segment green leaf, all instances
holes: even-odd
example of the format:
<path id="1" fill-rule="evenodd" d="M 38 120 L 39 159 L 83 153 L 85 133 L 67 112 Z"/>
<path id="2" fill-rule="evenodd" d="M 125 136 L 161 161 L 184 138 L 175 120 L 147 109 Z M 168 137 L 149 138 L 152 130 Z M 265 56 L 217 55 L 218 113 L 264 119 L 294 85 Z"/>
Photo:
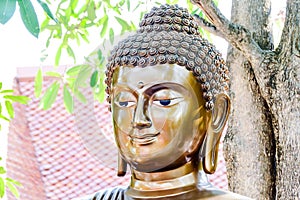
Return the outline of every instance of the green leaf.
<path id="1" fill-rule="evenodd" d="M 104 57 L 103 56 L 101 49 L 98 49 L 97 52 L 98 59 L 100 60 Z"/>
<path id="2" fill-rule="evenodd" d="M 103 26 L 100 34 L 101 38 L 103 38 L 107 30 L 108 26 L 108 16 L 106 15 L 105 14 L 103 22 Z"/>
<path id="3" fill-rule="evenodd" d="M 0 91 L 2 88 L 2 82 L 0 82 Z"/>
<path id="4" fill-rule="evenodd" d="M 112 7 L 113 10 L 117 13 L 119 14 L 117 15 L 122 15 L 122 12 L 121 14 L 120 10 L 118 6 L 116 6 Z"/>
<path id="5" fill-rule="evenodd" d="M 131 26 L 124 20 L 116 16 L 115 17 L 118 22 L 122 27 L 122 29 L 121 33 L 123 33 L 127 30 L 131 30 Z"/>
<path id="6" fill-rule="evenodd" d="M 83 103 L 86 103 L 87 101 L 85 97 L 79 90 L 75 90 L 74 93 L 74 94 L 78 99 L 80 101 Z"/>
<path id="7" fill-rule="evenodd" d="M 127 10 L 130 11 L 130 0 L 127 0 Z"/>
<path id="8" fill-rule="evenodd" d="M 95 2 L 93 1 L 91 1 L 88 6 L 87 11 L 89 20 L 93 21 L 94 20 L 95 20 L 97 16 L 96 17 L 95 6 Z"/>
<path id="9" fill-rule="evenodd" d="M 122 0 L 119 2 L 119 6 L 122 7 L 124 5 L 125 1 L 126 0 Z"/>
<path id="10" fill-rule="evenodd" d="M 55 66 L 58 66 L 59 64 L 60 59 L 63 45 L 60 45 L 60 46 L 57 51 L 55 58 Z"/>
<path id="11" fill-rule="evenodd" d="M 79 65 L 72 67 L 67 70 L 66 73 L 68 76 L 77 76 L 78 74 L 81 70 L 83 66 L 84 65 Z"/>
<path id="12" fill-rule="evenodd" d="M 67 77 L 64 79 L 66 83 L 67 83 L 73 93 L 74 91 L 75 85 L 76 77 Z"/>
<path id="13" fill-rule="evenodd" d="M 80 46 L 80 40 L 78 34 L 75 34 L 75 38 L 77 43 L 77 46 Z"/>
<path id="14" fill-rule="evenodd" d="M 52 39 L 54 31 L 52 30 L 46 42 L 46 48 L 48 48 L 50 44 L 50 40 Z"/>
<path id="15" fill-rule="evenodd" d="M 41 68 L 40 67 L 35 78 L 34 87 L 34 91 L 35 97 L 38 97 L 36 98 L 40 97 L 42 90 L 43 79 L 42 72 Z"/>
<path id="16" fill-rule="evenodd" d="M 7 121 L 10 121 L 10 119 L 9 119 L 1 114 L 0 113 L 0 118 Z"/>
<path id="17" fill-rule="evenodd" d="M 48 56 L 48 54 L 46 50 L 47 49 L 44 49 L 41 51 L 40 62 L 44 62 Z"/>
<path id="18" fill-rule="evenodd" d="M 82 38 L 85 42 L 89 43 L 89 41 L 86 35 L 86 34 L 83 33 L 79 33 Z"/>
<path id="19" fill-rule="evenodd" d="M 41 28 L 41 32 L 45 30 L 49 24 L 50 19 L 48 18 L 49 17 L 45 18 L 43 22 L 42 22 L 40 26 Z"/>
<path id="20" fill-rule="evenodd" d="M 8 188 L 17 199 L 18 197 L 19 199 L 20 195 L 17 188 L 15 186 L 12 182 L 6 182 L 6 185 Z"/>
<path id="21" fill-rule="evenodd" d="M 90 86 L 93 87 L 97 84 L 98 80 L 98 70 L 97 70 L 95 71 L 94 71 L 91 77 L 90 82 Z"/>
<path id="22" fill-rule="evenodd" d="M 0 174 L 5 174 L 6 173 L 6 169 L 5 171 L 4 167 L 1 166 L 0 169 Z"/>
<path id="23" fill-rule="evenodd" d="M 78 4 L 78 0 L 71 0 L 71 7 L 73 11 L 75 10 Z"/>
<path id="24" fill-rule="evenodd" d="M 91 72 L 92 68 L 88 66 L 84 65 L 82 65 L 82 67 L 76 79 L 75 85 L 76 85 L 75 87 L 81 86 L 85 86 L 91 75 Z"/>
<path id="25" fill-rule="evenodd" d="M 49 17 L 57 23 L 58 23 L 57 19 L 55 18 L 48 6 L 47 3 L 44 2 L 40 0 L 37 0 L 38 2 Z"/>
<path id="26" fill-rule="evenodd" d="M 189 12 L 192 12 L 193 8 L 193 4 L 188 0 L 187 1 L 187 3 Z"/>
<path id="27" fill-rule="evenodd" d="M 0 23 L 3 24 L 4 24 L 10 20 L 14 13 L 16 9 L 16 0 L 1 0 L 0 3 Z"/>
<path id="28" fill-rule="evenodd" d="M 11 102 L 9 101 L 5 101 L 5 103 L 6 109 L 10 117 L 10 118 L 14 118 L 14 110 Z"/>
<path id="29" fill-rule="evenodd" d="M 86 12 L 88 4 L 87 6 L 87 4 L 83 4 L 83 6 L 81 7 L 77 13 L 79 15 L 85 12 Z"/>
<path id="30" fill-rule="evenodd" d="M 0 198 L 3 198 L 5 191 L 5 186 L 4 181 L 2 177 L 0 177 Z"/>
<path id="31" fill-rule="evenodd" d="M 98 59 L 100 64 L 103 64 L 101 63 L 105 60 L 104 59 L 101 49 L 98 49 L 97 53 Z"/>
<path id="32" fill-rule="evenodd" d="M 51 71 L 47 71 L 49 72 L 44 73 L 48 76 L 60 78 L 62 78 L 62 75 L 60 73 Z"/>
<path id="33" fill-rule="evenodd" d="M 144 11 L 143 10 L 140 14 L 140 18 L 138 19 L 142 20 L 146 12 Z"/>
<path id="34" fill-rule="evenodd" d="M 11 90 L 3 90 L 0 92 L 1 94 L 6 93 L 13 93 L 15 91 Z"/>
<path id="35" fill-rule="evenodd" d="M 103 73 L 101 73 L 100 76 L 99 84 L 97 90 L 95 87 L 95 91 L 94 89 L 96 98 L 101 104 L 104 101 L 105 97 L 105 83 L 104 85 L 105 74 Z"/>
<path id="36" fill-rule="evenodd" d="M 30 1 L 31 0 L 18 0 L 18 5 L 19 3 L 21 17 L 25 26 L 30 33 L 37 38 L 38 38 L 39 33 L 40 31 L 38 19 L 36 13 L 32 4 Z"/>
<path id="37" fill-rule="evenodd" d="M 6 181 L 8 181 L 12 183 L 17 186 L 22 186 L 22 184 L 18 181 L 15 180 L 8 177 L 7 176 Z"/>
<path id="38" fill-rule="evenodd" d="M 135 30 L 133 31 L 137 30 L 137 29 L 134 23 L 131 21 L 131 30 Z"/>
<path id="39" fill-rule="evenodd" d="M 97 89 L 96 87 L 94 91 L 95 97 L 101 104 L 105 99 L 105 93 L 106 95 L 105 91 L 105 87 L 101 80 L 100 79 L 100 83 Z"/>
<path id="40" fill-rule="evenodd" d="M 198 14 L 197 13 L 199 10 L 199 8 L 197 8 L 191 12 L 191 16 L 192 15 Z"/>
<path id="41" fill-rule="evenodd" d="M 72 57 L 75 63 L 76 63 L 76 58 L 74 52 L 70 46 L 68 44 L 67 49 L 67 51 L 68 55 Z"/>
<path id="42" fill-rule="evenodd" d="M 139 5 L 145 4 L 143 2 L 139 1 L 135 8 L 134 8 L 132 12 L 134 12 L 141 6 Z"/>
<path id="43" fill-rule="evenodd" d="M 220 0 L 213 0 L 213 2 L 218 8 L 219 1 Z"/>
<path id="44" fill-rule="evenodd" d="M 14 101 L 12 102 L 17 102 L 23 104 L 27 104 L 30 99 L 29 97 L 25 96 L 8 95 L 5 95 L 4 98 L 7 99 Z"/>
<path id="45" fill-rule="evenodd" d="M 66 85 L 64 85 L 63 94 L 64 104 L 66 109 L 69 113 L 73 113 L 73 98 L 71 94 Z"/>
<path id="46" fill-rule="evenodd" d="M 110 28 L 109 33 L 109 39 L 111 44 L 113 44 L 114 40 L 114 32 L 112 28 Z"/>
<path id="47" fill-rule="evenodd" d="M 40 105 L 44 110 L 46 110 L 50 108 L 51 108 L 52 104 L 55 102 L 58 92 L 60 85 L 58 82 L 54 82 L 46 91 L 44 95 L 41 100 Z"/>
<path id="48" fill-rule="evenodd" d="M 105 92 L 103 91 L 100 92 L 96 94 L 96 98 L 101 104 L 105 99 Z"/>

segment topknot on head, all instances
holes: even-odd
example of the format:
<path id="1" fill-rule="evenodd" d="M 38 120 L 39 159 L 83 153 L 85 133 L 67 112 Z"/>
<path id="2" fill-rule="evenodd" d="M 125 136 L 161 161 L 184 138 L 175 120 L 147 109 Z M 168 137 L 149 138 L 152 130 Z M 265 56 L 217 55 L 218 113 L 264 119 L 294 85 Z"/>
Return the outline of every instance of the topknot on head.
<path id="1" fill-rule="evenodd" d="M 145 14 L 143 19 L 142 20 L 139 25 L 140 27 L 139 32 L 165 31 L 171 31 L 184 32 L 188 34 L 200 35 L 198 30 L 198 26 L 193 17 L 189 14 L 187 8 L 183 8 L 179 7 L 176 3 L 176 5 L 162 5 L 159 7 L 154 7 L 149 13 Z"/>
<path id="2" fill-rule="evenodd" d="M 128 37 L 119 43 L 111 52 L 107 65 L 106 78 L 105 82 L 107 85 L 106 93 L 108 94 L 107 101 L 111 104 L 112 78 L 115 69 L 121 66 L 138 67 L 145 67 L 160 64 L 176 64 L 183 67 L 192 72 L 196 79 L 201 85 L 203 96 L 206 102 L 205 106 L 207 110 L 212 110 L 214 106 L 216 95 L 228 90 L 228 69 L 219 51 L 210 43 L 199 35 L 198 26 L 193 17 L 189 14 L 187 9 L 178 7 L 177 5 L 162 5 L 159 7 L 155 7 L 148 13 L 144 17 L 140 24 L 140 28 L 135 34 Z"/>

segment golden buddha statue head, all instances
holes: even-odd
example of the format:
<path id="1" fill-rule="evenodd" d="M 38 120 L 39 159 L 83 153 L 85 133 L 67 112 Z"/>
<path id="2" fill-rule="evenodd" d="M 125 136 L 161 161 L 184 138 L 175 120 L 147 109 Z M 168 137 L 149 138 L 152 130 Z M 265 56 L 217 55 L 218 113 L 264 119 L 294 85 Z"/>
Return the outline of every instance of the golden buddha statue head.
<path id="1" fill-rule="evenodd" d="M 107 65 L 106 78 L 108 101 L 112 112 L 115 137 L 121 158 L 120 166 L 125 166 L 127 162 L 134 171 L 152 173 L 173 170 L 189 163 L 210 174 L 216 170 L 218 146 L 222 131 L 227 121 L 230 108 L 230 100 L 226 94 L 228 79 L 228 69 L 216 48 L 199 34 L 198 25 L 186 9 L 173 5 L 164 5 L 154 8 L 146 14 L 140 24 L 139 30 L 119 43 L 112 51 Z M 119 169 L 119 175 L 123 175 L 126 170 Z"/>

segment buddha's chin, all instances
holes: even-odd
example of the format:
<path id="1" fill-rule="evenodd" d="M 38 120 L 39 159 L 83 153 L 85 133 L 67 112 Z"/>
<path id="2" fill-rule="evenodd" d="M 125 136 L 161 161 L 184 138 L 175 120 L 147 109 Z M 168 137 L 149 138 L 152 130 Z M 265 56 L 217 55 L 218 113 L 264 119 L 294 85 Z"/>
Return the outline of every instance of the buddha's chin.
<path id="1" fill-rule="evenodd" d="M 166 159 L 162 160 L 149 160 L 145 162 L 136 162 L 134 161 L 129 163 L 131 167 L 133 170 L 146 173 L 157 172 L 167 171 L 175 169 L 185 164 L 186 162 L 186 160 L 184 159 L 180 159 L 180 158 L 176 160 L 177 161 L 171 160 L 167 161 Z"/>
<path id="2" fill-rule="evenodd" d="M 133 157 L 125 159 L 132 168 L 133 169 L 140 172 L 156 172 L 169 167 L 169 166 L 173 166 L 173 167 L 178 164 L 178 160 L 186 160 L 184 159 L 179 159 L 183 157 L 184 157 L 182 153 L 183 152 L 174 152 L 173 156 L 167 155 L 166 156 L 164 151 L 160 152 L 155 152 L 155 155 L 150 153 L 144 154 L 145 155 L 139 154 L 139 156 L 135 155 Z"/>
<path id="3" fill-rule="evenodd" d="M 133 170 L 146 173 L 150 173 L 153 172 L 158 171 L 163 168 L 165 167 L 161 166 L 155 166 L 155 163 L 154 162 L 144 163 L 135 163 L 135 162 L 130 164 Z"/>

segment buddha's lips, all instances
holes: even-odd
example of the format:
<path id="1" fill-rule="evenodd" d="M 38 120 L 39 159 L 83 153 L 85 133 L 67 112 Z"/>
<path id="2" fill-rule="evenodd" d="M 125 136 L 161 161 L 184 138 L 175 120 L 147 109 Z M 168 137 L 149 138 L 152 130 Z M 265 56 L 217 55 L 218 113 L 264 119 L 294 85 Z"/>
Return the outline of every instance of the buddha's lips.
<path id="1" fill-rule="evenodd" d="M 147 134 L 140 136 L 130 136 L 131 142 L 135 144 L 142 145 L 147 145 L 153 143 L 155 140 L 156 142 L 157 136 L 161 133 L 159 132 L 155 134 Z"/>

